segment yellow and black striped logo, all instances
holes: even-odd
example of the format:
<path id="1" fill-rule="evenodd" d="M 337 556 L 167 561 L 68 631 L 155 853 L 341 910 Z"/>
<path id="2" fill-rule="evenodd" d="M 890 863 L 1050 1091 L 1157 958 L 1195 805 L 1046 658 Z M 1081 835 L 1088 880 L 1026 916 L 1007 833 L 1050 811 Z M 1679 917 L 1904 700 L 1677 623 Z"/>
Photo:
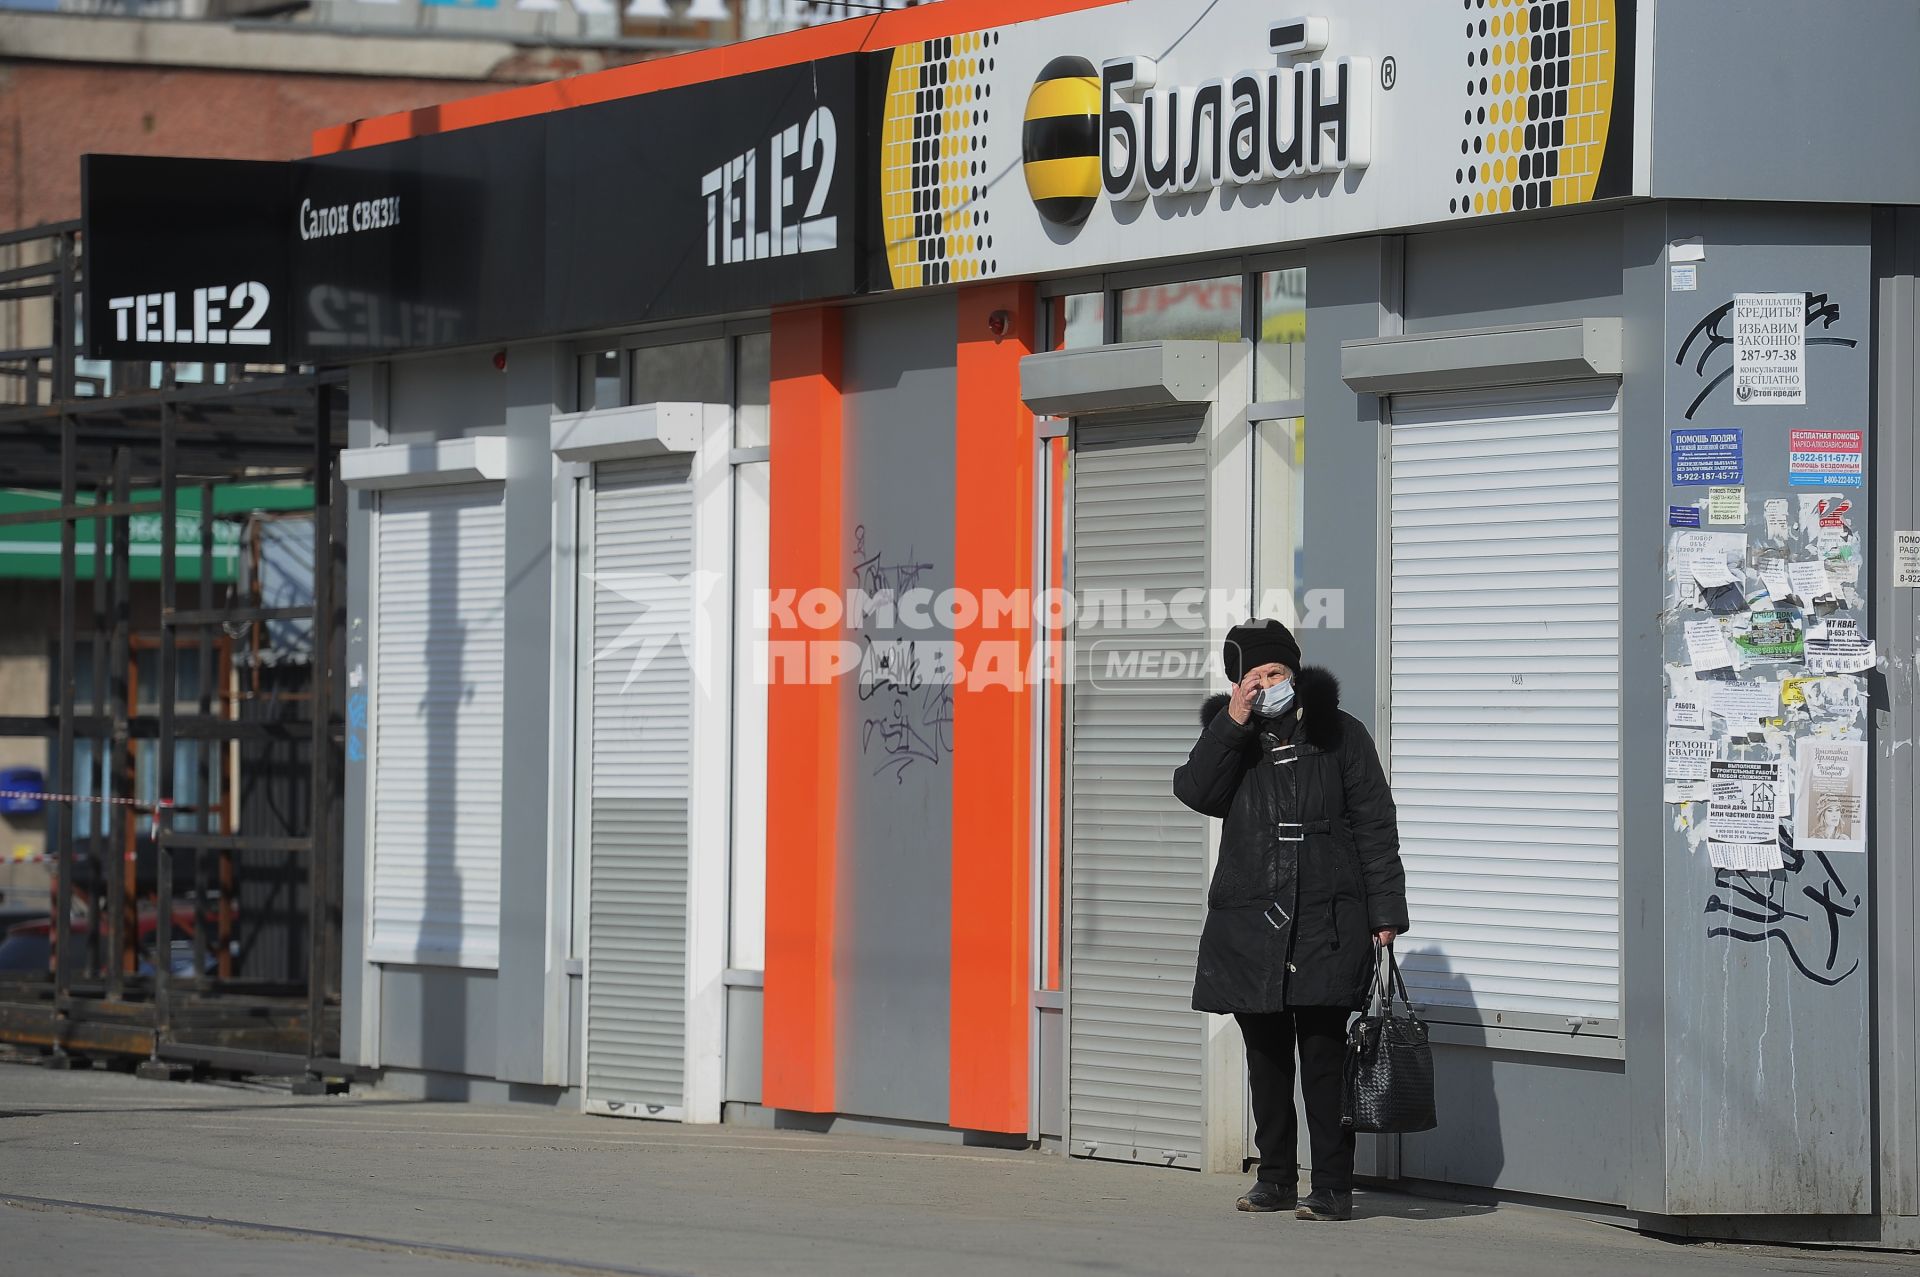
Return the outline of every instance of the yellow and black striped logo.
<path id="1" fill-rule="evenodd" d="M 1023 156 L 1025 179 L 1038 213 L 1047 221 L 1060 226 L 1078 226 L 1086 220 L 1101 192 L 1100 141 L 1101 82 L 1094 66 L 1085 58 L 1064 56 L 1053 59 L 1042 71 L 1027 101 L 1023 130 Z"/>

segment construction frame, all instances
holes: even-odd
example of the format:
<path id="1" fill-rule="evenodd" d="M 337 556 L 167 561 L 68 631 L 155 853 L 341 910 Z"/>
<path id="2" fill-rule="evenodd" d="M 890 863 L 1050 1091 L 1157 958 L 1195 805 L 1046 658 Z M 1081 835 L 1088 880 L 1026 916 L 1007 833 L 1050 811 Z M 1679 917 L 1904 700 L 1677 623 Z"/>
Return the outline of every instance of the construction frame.
<path id="1" fill-rule="evenodd" d="M 14 406 L 0 408 L 0 485 L 59 490 L 58 507 L 0 514 L 0 526 L 59 524 L 57 704 L 47 716 L 0 716 L 0 737 L 47 739 L 52 751 L 46 851 L 53 868 L 50 969 L 43 978 L 0 975 L 0 1042 L 36 1050 L 51 1068 L 131 1062 L 143 1076 L 175 1079 L 209 1071 L 291 1077 L 298 1092 L 335 1091 L 363 1073 L 339 1060 L 339 1024 L 345 517 L 336 456 L 345 439 L 344 373 L 305 369 L 243 369 L 226 384 L 180 384 L 178 365 L 138 365 L 145 388 L 115 395 L 113 379 L 86 385 L 79 368 L 80 225 L 76 221 L 1 236 L 0 305 L 39 305 L 45 342 L 0 351 L 0 387 Z M 216 598 L 214 536 L 219 494 L 232 485 L 290 480 L 313 485 L 311 605 L 265 607 L 255 571 L 252 597 Z M 278 979 L 237 979 L 231 965 L 236 893 L 263 863 L 302 889 L 301 960 Z M 234 775 L 245 774 L 248 747 L 306 747 L 305 810 L 288 814 L 291 830 L 236 829 Z M 232 638 L 247 633 L 257 658 L 262 627 L 291 621 L 312 626 L 305 680 L 280 675 L 264 694 L 256 658 L 252 694 L 272 713 L 242 718 L 233 691 Z M 137 634 L 132 620 L 132 520 L 158 516 L 158 635 Z M 183 581 L 179 563 L 182 497 L 198 492 L 198 572 Z M 136 747 L 152 741 L 158 798 L 138 800 Z M 138 652 L 157 647 L 156 705 L 142 713 Z M 84 627 L 78 544 L 83 522 L 92 534 L 91 608 Z M 186 909 L 192 965 L 177 971 L 176 924 Z M 89 706 L 77 704 L 83 629 L 91 668 Z M 182 710 L 183 654 L 192 661 L 194 704 Z M 151 887 L 141 888 L 141 825 L 153 859 Z M 196 805 L 175 801 L 184 779 L 201 798 Z M 190 745 L 192 777 L 180 775 L 180 744 Z M 191 866 L 189 880 L 176 883 L 176 860 Z M 158 499 L 135 499 L 135 488 L 158 489 Z"/>

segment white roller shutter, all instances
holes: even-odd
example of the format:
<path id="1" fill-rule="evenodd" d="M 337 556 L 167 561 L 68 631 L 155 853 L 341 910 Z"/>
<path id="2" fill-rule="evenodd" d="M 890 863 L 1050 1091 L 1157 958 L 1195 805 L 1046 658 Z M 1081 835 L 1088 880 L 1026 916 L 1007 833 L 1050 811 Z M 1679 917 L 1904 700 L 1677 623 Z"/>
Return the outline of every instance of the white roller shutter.
<path id="1" fill-rule="evenodd" d="M 1614 384 L 1585 384 L 1393 397 L 1391 428 L 1391 766 L 1414 931 L 1400 945 L 1407 982 L 1418 1003 L 1505 1013 L 1538 1013 L 1562 1029 L 1568 1016 L 1617 1021 L 1620 1005 L 1621 551 L 1619 416 Z"/>
<path id="2" fill-rule="evenodd" d="M 585 1092 L 592 1109 L 632 1116 L 681 1117 L 684 1107 L 687 990 L 688 820 L 691 672 L 686 645 L 692 622 L 692 498 L 687 457 L 603 464 L 595 467 L 589 580 L 581 582 L 588 615 L 582 677 L 585 764 L 584 840 L 589 856 Z"/>
<path id="3" fill-rule="evenodd" d="M 497 483 L 382 494 L 376 525 L 373 634 L 372 874 L 370 956 L 375 960 L 481 967 L 497 966 L 500 893 L 504 557 L 502 489 Z"/>
<path id="4" fill-rule="evenodd" d="M 1170 796 L 1171 775 L 1192 747 L 1203 697 L 1206 633 L 1165 623 L 1153 629 L 1125 628 L 1110 618 L 1088 628 L 1085 610 L 1074 637 L 1070 756 L 1069 924 L 1069 1149 L 1076 1155 L 1198 1167 L 1202 1166 L 1204 1017 L 1190 1008 L 1197 941 L 1205 913 L 1207 852 L 1205 820 Z M 1165 605 L 1177 591 L 1205 587 L 1208 463 L 1200 421 L 1075 425 L 1072 461 L 1071 581 L 1084 610 L 1104 592 L 1137 591 Z M 1171 654 L 1181 672 L 1164 678 L 1144 664 Z"/>

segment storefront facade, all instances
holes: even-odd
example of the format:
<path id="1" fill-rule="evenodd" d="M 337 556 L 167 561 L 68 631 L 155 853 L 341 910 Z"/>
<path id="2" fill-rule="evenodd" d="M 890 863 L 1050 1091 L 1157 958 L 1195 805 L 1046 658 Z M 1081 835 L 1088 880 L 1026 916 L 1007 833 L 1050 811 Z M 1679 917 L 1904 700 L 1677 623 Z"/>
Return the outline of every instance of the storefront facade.
<path id="1" fill-rule="evenodd" d="M 1914 511 L 1916 173 L 1829 136 L 1835 117 L 1920 128 L 1901 87 L 1920 29 L 1899 7 L 1586 0 L 1426 5 L 1350 0 L 1286 21 L 1256 4 L 949 2 L 344 129 L 248 189 L 301 235 L 260 238 L 258 325 L 291 358 L 351 363 L 345 1052 L 426 1093 L 569 1103 L 595 1113 L 1042 1141 L 1075 1155 L 1230 1171 L 1249 1153 L 1238 1032 L 1187 1007 L 1214 829 L 1170 798 L 1224 630 L 1248 610 L 1283 611 L 1379 743 L 1397 792 L 1413 922 L 1401 958 L 1439 1046 L 1442 1127 L 1364 1150 L 1377 1176 L 1571 1202 L 1675 1232 L 1915 1244 L 1920 1216 L 1911 750 L 1914 601 L 1898 556 Z M 192 280 L 132 277 L 89 311 L 128 318 L 117 340 L 194 346 Z M 1791 70 L 1763 75 L 1781 31 L 1817 21 Z"/>

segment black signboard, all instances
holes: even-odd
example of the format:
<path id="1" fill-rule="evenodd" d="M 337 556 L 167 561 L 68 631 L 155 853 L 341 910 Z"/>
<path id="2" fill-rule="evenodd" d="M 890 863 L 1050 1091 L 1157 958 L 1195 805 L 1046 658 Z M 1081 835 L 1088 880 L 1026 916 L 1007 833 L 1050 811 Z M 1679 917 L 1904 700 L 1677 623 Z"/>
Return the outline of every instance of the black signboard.
<path id="1" fill-rule="evenodd" d="M 847 56 L 704 83 L 577 109 L 552 116 L 548 147 L 548 300 L 556 331 L 595 329 L 667 317 L 712 314 L 853 293 L 856 289 L 856 178 L 862 138 L 856 111 L 856 57 Z"/>
<path id="2" fill-rule="evenodd" d="M 339 363 L 398 352 L 528 340 L 845 295 L 857 292 L 862 127 L 857 112 L 857 56 L 846 56 L 315 159 L 280 164 L 98 156 L 85 158 L 89 352 L 99 357 L 177 360 L 230 359 Z"/>
<path id="3" fill-rule="evenodd" d="M 544 171 L 548 117 L 536 117 L 307 160 L 295 164 L 293 215 L 286 226 L 294 294 L 294 347 L 304 361 L 336 363 L 388 352 L 489 343 L 548 335 L 544 262 L 546 254 Z"/>
<path id="4" fill-rule="evenodd" d="M 91 155 L 82 158 L 85 348 L 93 358 L 275 363 L 285 361 L 289 352 L 286 244 L 289 166 L 271 162 Z"/>

